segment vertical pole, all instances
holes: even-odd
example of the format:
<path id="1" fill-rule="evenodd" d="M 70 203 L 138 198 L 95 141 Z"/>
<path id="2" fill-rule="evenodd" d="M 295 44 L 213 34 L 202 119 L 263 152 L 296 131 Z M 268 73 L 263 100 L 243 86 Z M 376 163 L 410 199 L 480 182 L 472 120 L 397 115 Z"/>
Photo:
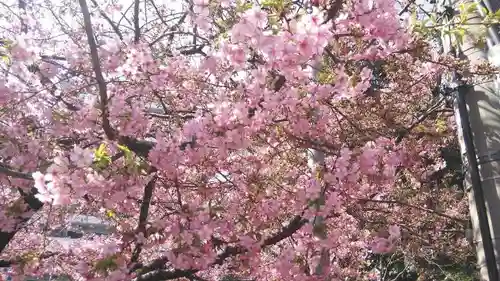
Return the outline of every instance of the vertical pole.
<path id="1" fill-rule="evenodd" d="M 465 176 L 465 187 L 467 192 L 472 226 L 473 239 L 476 250 L 480 279 L 484 281 L 499 281 L 498 264 L 500 249 L 498 241 L 500 237 L 500 157 L 498 157 L 500 150 L 500 95 L 494 80 L 470 86 L 463 85 L 463 79 L 455 74 L 453 78 L 458 87 L 458 91 L 455 103 L 455 113 L 461 150 L 463 157 Z M 480 21 L 475 14 L 468 22 L 477 24 L 467 25 L 468 29 L 462 45 L 460 46 L 462 58 L 469 60 L 473 64 L 478 64 L 487 60 L 487 52 L 477 47 L 474 42 L 474 37 L 481 36 L 478 24 Z M 444 41 L 445 53 L 454 53 L 451 39 L 449 35 Z M 491 49 L 497 40 L 490 36 L 488 41 Z M 461 4 L 459 2 L 452 5 Z"/>
<path id="2" fill-rule="evenodd" d="M 476 247 L 478 262 L 480 269 L 481 280 L 499 280 L 494 243 L 490 229 L 489 214 L 485 199 L 483 187 L 487 187 L 482 179 L 477 159 L 476 149 L 474 145 L 474 136 L 471 125 L 471 119 L 467 107 L 467 96 L 473 93 L 473 88 L 465 85 L 459 85 L 455 105 L 455 113 L 460 121 L 460 127 L 463 138 L 461 145 L 462 151 L 465 151 L 466 157 L 463 162 L 467 170 L 466 178 L 466 182 L 471 184 L 465 187 L 468 189 L 470 211 L 473 228 L 473 237 Z"/>

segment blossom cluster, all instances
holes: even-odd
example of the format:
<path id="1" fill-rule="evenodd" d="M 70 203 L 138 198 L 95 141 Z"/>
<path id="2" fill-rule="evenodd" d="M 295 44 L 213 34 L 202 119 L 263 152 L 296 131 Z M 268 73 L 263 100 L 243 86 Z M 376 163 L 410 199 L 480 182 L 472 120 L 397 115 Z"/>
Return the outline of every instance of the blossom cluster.
<path id="1" fill-rule="evenodd" d="M 391 83 L 386 87 L 395 94 L 378 98 L 389 102 L 386 108 L 367 94 L 373 87 L 374 70 L 364 63 L 382 60 L 403 62 L 411 73 L 418 72 L 432 80 L 442 70 L 432 64 L 413 63 L 405 50 L 417 46 L 407 28 L 400 23 L 394 1 L 318 1 L 310 11 L 287 1 L 247 5 L 225 1 L 195 0 L 180 19 L 190 18 L 195 30 L 189 33 L 182 24 L 165 29 L 166 6 L 145 1 L 145 14 L 154 13 L 152 22 L 136 13 L 129 20 L 145 22 L 125 28 L 113 19 L 129 12 L 127 8 L 103 3 L 97 12 L 90 13 L 85 1 L 64 1 L 67 6 L 33 4 L 44 16 L 30 15 L 37 24 L 30 25 L 30 31 L 16 38 L 10 52 L 9 79 L 0 84 L 0 104 L 10 114 L 0 126 L 5 139 L 0 156 L 8 162 L 12 171 L 26 171 L 27 177 L 2 176 L 2 186 L 10 184 L 29 194 L 34 186 L 34 196 L 43 207 L 20 206 L 34 220 L 36 211 L 45 219 L 19 230 L 17 243 L 10 243 L 5 253 L 35 252 L 40 258 L 29 261 L 30 267 L 13 267 L 20 274 L 40 274 L 52 270 L 86 280 L 127 280 L 157 274 L 179 278 L 199 277 L 214 280 L 233 274 L 264 280 L 341 280 L 347 277 L 362 281 L 364 262 L 369 254 L 394 252 L 402 243 L 402 229 L 388 219 L 383 235 L 364 225 L 360 211 L 368 200 L 386 197 L 399 186 L 401 171 L 421 169 L 418 155 L 428 147 L 421 141 L 397 141 L 393 133 L 394 124 L 408 122 L 406 105 L 421 100 L 430 87 L 427 83 L 402 95 L 411 82 L 396 69 L 389 72 Z M 76 246 L 66 249 L 51 249 L 49 257 L 41 258 L 49 250 L 36 239 L 46 241 L 45 230 L 77 212 L 106 215 L 117 230 L 92 247 Z M 63 43 L 58 39 L 36 40 L 37 36 L 46 36 L 50 30 L 42 19 L 50 16 L 55 8 L 83 19 L 84 28 L 73 27 Z M 3 210 L 0 214 L 0 229 L 4 231 L 18 230 L 21 218 Z M 174 43 L 184 44 L 184 38 L 171 42 L 176 35 L 193 34 L 195 48 L 177 48 Z M 64 59 L 61 63 L 46 58 L 41 54 L 54 46 Z M 6 187 L 2 207 L 9 206 L 19 194 Z M 321 162 L 307 155 L 312 150 L 322 153 Z M 330 82 L 319 79 L 326 70 Z M 390 119 L 391 110 L 399 114 Z"/>

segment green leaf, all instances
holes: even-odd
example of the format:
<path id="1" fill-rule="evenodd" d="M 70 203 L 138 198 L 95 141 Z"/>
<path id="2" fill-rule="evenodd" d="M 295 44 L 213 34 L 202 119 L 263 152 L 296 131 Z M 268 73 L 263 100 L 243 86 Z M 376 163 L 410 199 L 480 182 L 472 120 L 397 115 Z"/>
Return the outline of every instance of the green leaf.
<path id="1" fill-rule="evenodd" d="M 447 129 L 447 124 L 445 120 L 439 119 L 437 120 L 436 121 L 436 125 L 435 123 L 436 128 L 436 132 L 441 133 L 446 131 Z"/>
<path id="2" fill-rule="evenodd" d="M 466 11 L 466 4 L 464 3 L 460 3 L 458 7 L 458 10 L 461 12 Z"/>
<path id="3" fill-rule="evenodd" d="M 469 13 L 474 13 L 477 9 L 478 4 L 474 2 L 470 3 L 469 2 L 467 9 L 465 10 Z"/>
<path id="4" fill-rule="evenodd" d="M 493 17 L 498 19 L 499 17 L 500 19 L 500 10 L 497 10 L 493 15 Z"/>
<path id="5" fill-rule="evenodd" d="M 416 10 L 413 10 L 410 16 L 410 22 L 415 23 L 419 22 L 417 20 L 417 14 Z"/>
<path id="6" fill-rule="evenodd" d="M 106 216 L 110 218 L 112 218 L 116 217 L 116 215 L 114 211 L 112 210 L 106 210 Z"/>
<path id="7" fill-rule="evenodd" d="M 136 163 L 136 158 L 135 160 L 134 153 L 127 147 L 122 145 L 118 145 L 118 147 L 124 154 L 125 160 L 125 164 L 127 171 L 129 171 L 131 173 L 135 173 L 139 172 L 142 165 Z"/>
<path id="8" fill-rule="evenodd" d="M 334 82 L 335 81 L 334 77 L 335 78 L 334 74 L 331 72 L 324 71 L 320 71 L 318 74 L 318 82 L 321 84 L 330 84 Z"/>
<path id="9" fill-rule="evenodd" d="M 261 2 L 261 6 L 264 8 L 275 8 L 279 7 L 279 0 L 266 0 Z"/>
<path id="10" fill-rule="evenodd" d="M 105 144 L 101 144 L 96 150 L 95 152 L 95 156 L 97 157 L 101 157 L 105 155 L 106 155 L 106 146 Z"/>
<path id="11" fill-rule="evenodd" d="M 434 26 L 437 22 L 436 16 L 433 12 L 433 14 L 431 14 L 429 19 Z"/>
<path id="12" fill-rule="evenodd" d="M 264 8 L 271 9 L 275 11 L 273 12 L 281 13 L 285 8 L 289 6 L 292 2 L 288 0 L 265 0 L 261 2 L 261 6 Z"/>
<path id="13" fill-rule="evenodd" d="M 246 11 L 252 8 L 253 6 L 253 4 L 244 0 L 243 1 L 239 0 L 236 3 L 236 11 L 237 13 L 241 13 Z"/>
<path id="14" fill-rule="evenodd" d="M 106 145 L 103 143 L 95 150 L 94 155 L 94 163 L 95 167 L 99 169 L 103 169 L 107 167 L 111 162 L 111 157 L 108 155 Z"/>
<path id="15" fill-rule="evenodd" d="M 116 262 L 116 255 L 112 255 L 112 256 L 99 260 L 95 263 L 94 267 L 96 271 L 101 272 L 103 273 L 108 271 L 109 270 L 114 270 L 118 268 L 118 264 Z"/>
<path id="16" fill-rule="evenodd" d="M 23 253 L 19 258 L 20 262 L 22 265 L 26 265 L 30 263 L 31 262 L 35 261 L 38 259 L 38 255 L 33 251 L 28 251 L 30 252 Z"/>
<path id="17" fill-rule="evenodd" d="M 1 54 L 0 55 L 0 59 L 6 63 L 8 65 L 12 64 L 11 63 L 11 60 L 9 56 Z"/>
<path id="18" fill-rule="evenodd" d="M 451 31 L 453 32 L 453 33 L 457 42 L 459 45 L 463 45 L 463 41 L 466 31 L 464 28 L 457 28 Z"/>
<path id="19" fill-rule="evenodd" d="M 133 157 L 133 154 L 131 150 L 126 146 L 122 145 L 118 145 L 118 147 L 124 154 L 126 159 L 129 159 Z"/>
<path id="20" fill-rule="evenodd" d="M 0 39 L 0 46 L 3 47 L 7 48 L 11 48 L 14 42 L 11 40 L 3 38 L 4 39 Z"/>
<path id="21" fill-rule="evenodd" d="M 459 22 L 462 24 L 465 24 L 467 22 L 468 18 L 468 16 L 469 14 L 465 12 L 461 12 L 463 13 L 460 13 L 460 18 Z"/>

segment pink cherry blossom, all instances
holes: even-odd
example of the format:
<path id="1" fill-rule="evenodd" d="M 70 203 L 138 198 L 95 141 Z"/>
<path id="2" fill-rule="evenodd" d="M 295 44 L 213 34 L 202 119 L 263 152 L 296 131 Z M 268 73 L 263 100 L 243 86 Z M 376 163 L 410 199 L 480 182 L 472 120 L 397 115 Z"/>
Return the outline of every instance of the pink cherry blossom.
<path id="1" fill-rule="evenodd" d="M 88 149 L 83 149 L 77 146 L 75 146 L 73 151 L 70 155 L 70 159 L 77 167 L 81 168 L 86 167 L 92 164 L 94 157 L 93 153 Z"/>
<path id="2" fill-rule="evenodd" d="M 365 262 L 375 253 L 426 256 L 421 236 L 428 240 L 437 254 L 446 250 L 461 258 L 467 250 L 458 234 L 449 234 L 446 229 L 459 229 L 467 211 L 466 200 L 456 198 L 456 189 L 427 187 L 425 179 L 442 167 L 439 150 L 456 142 L 451 125 L 436 134 L 435 121 L 448 118 L 446 111 L 437 111 L 413 127 L 427 105 L 434 104 L 431 93 L 443 72 L 464 66 L 433 51 L 399 19 L 395 0 L 371 1 L 257 1 L 198 0 L 172 5 L 159 1 L 139 1 L 130 6 L 108 1 L 28 1 L 27 6 L 0 7 L 2 38 L 11 38 L 13 45 L 4 48 L 9 59 L 1 62 L 0 99 L 2 145 L 0 149 L 0 230 L 9 246 L 0 244 L 0 260 L 12 261 L 15 275 L 67 274 L 76 281 L 164 279 L 222 280 L 230 274 L 249 280 L 366 280 Z M 82 228 L 82 238 L 53 237 L 58 227 L 62 229 Z M 72 218 L 77 214 L 96 216 L 106 222 L 78 223 Z M 34 256 L 38 259 L 17 264 L 17 257 Z M 372 84 L 379 73 L 383 75 L 381 86 L 377 88 Z M 366 66 L 376 62 L 383 70 Z M 337 2 L 339 11 L 329 19 Z"/>

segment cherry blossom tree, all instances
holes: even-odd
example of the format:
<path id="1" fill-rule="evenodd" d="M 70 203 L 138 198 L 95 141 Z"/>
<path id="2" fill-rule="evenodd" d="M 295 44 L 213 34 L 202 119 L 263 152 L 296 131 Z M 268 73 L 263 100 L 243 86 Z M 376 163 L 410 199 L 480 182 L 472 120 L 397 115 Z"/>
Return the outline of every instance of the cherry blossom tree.
<path id="1" fill-rule="evenodd" d="M 485 76 L 493 71 L 486 66 L 469 67 L 437 52 L 400 19 L 396 1 L 305 1 L 280 0 L 247 2 L 195 0 L 175 4 L 158 1 L 22 1 L 2 2 L 2 27 L 1 142 L 0 266 L 8 266 L 18 275 L 66 274 L 77 280 L 219 280 L 233 276 L 261 280 L 367 280 L 371 275 L 366 262 L 375 254 L 399 254 L 421 260 L 441 251 L 469 256 L 462 230 L 446 231 L 466 225 L 466 206 L 455 191 L 435 188 L 443 184 L 429 181 L 443 168 L 440 149 L 455 142 L 444 100 L 433 97 L 441 73 L 451 68 L 472 71 Z M 47 236 L 48 231 L 75 214 L 91 214 L 109 218 L 116 230 L 109 236 L 93 238 L 92 242 L 63 249 Z M 311 165 L 306 150 L 311 148 L 325 156 L 320 165 Z"/>

